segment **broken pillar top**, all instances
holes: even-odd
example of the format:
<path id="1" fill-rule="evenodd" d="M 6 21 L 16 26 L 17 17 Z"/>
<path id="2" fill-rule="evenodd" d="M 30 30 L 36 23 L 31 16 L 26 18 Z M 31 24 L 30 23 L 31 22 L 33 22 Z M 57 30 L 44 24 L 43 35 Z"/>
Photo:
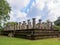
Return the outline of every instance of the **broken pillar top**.
<path id="1" fill-rule="evenodd" d="M 25 22 L 24 20 L 23 22 Z"/>
<path id="2" fill-rule="evenodd" d="M 41 21 L 43 20 L 39 19 L 39 23 L 41 23 Z"/>
<path id="3" fill-rule="evenodd" d="M 20 24 L 22 23 L 20 22 L 19 22 Z"/>
<path id="4" fill-rule="evenodd" d="M 26 21 L 23 21 L 23 23 L 26 23 Z"/>
<path id="5" fill-rule="evenodd" d="M 39 19 L 39 22 L 43 20 Z"/>
<path id="6" fill-rule="evenodd" d="M 30 23 L 30 20 L 27 20 L 28 24 Z"/>
<path id="7" fill-rule="evenodd" d="M 35 29 L 36 25 L 35 19 L 37 18 L 32 18 L 33 21 L 32 26 L 33 24 L 33 29 Z"/>
<path id="8" fill-rule="evenodd" d="M 26 20 L 29 21 L 31 20 Z"/>
<path id="9" fill-rule="evenodd" d="M 32 18 L 34 20 L 37 18 Z"/>

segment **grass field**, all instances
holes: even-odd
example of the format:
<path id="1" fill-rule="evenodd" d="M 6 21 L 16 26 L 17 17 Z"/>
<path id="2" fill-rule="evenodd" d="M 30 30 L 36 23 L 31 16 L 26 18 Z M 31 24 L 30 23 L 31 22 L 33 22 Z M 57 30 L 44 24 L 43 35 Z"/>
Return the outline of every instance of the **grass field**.
<path id="1" fill-rule="evenodd" d="M 4 36 L 0 36 L 0 45 L 60 45 L 60 39 L 58 38 L 47 39 L 37 40 L 30 40 L 18 38 L 13 38 Z"/>

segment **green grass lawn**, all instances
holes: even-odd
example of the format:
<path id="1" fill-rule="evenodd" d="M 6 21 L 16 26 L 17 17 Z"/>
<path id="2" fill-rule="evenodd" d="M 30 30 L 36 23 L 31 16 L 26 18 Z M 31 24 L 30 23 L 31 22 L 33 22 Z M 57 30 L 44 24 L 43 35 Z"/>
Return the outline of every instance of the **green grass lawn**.
<path id="1" fill-rule="evenodd" d="M 60 39 L 58 38 L 47 39 L 37 40 L 30 40 L 18 38 L 14 38 L 2 36 L 0 36 L 0 45 L 60 45 Z"/>

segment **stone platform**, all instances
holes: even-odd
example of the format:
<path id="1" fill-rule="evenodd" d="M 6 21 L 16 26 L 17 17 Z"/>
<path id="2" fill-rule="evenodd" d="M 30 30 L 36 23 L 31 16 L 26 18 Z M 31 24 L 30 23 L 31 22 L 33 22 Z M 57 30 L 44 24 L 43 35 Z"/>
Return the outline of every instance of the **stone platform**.
<path id="1" fill-rule="evenodd" d="M 43 29 L 28 29 L 26 30 L 18 30 L 12 31 L 14 30 L 7 31 L 3 31 L 3 34 L 8 36 L 13 37 L 13 36 L 16 37 L 20 37 L 33 40 L 40 39 L 53 38 L 55 38 L 60 37 L 60 32 L 57 30 L 51 30 L 47 29 L 49 30 Z"/>

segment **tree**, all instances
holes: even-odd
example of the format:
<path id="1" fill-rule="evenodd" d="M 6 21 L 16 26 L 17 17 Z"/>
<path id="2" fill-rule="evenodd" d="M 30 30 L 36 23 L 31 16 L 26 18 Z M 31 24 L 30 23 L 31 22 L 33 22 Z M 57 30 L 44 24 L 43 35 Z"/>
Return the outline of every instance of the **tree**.
<path id="1" fill-rule="evenodd" d="M 8 3 L 6 3 L 8 2 L 4 0 L 0 0 L 0 30 L 2 28 L 2 24 L 4 24 L 10 17 L 9 18 L 9 13 L 11 9 Z"/>
<path id="2" fill-rule="evenodd" d="M 58 18 L 54 23 L 55 25 L 60 26 L 60 17 L 58 17 Z"/>
<path id="3" fill-rule="evenodd" d="M 4 24 L 5 27 L 9 25 L 13 25 L 11 26 L 16 25 L 19 23 L 15 22 L 8 22 Z"/>

